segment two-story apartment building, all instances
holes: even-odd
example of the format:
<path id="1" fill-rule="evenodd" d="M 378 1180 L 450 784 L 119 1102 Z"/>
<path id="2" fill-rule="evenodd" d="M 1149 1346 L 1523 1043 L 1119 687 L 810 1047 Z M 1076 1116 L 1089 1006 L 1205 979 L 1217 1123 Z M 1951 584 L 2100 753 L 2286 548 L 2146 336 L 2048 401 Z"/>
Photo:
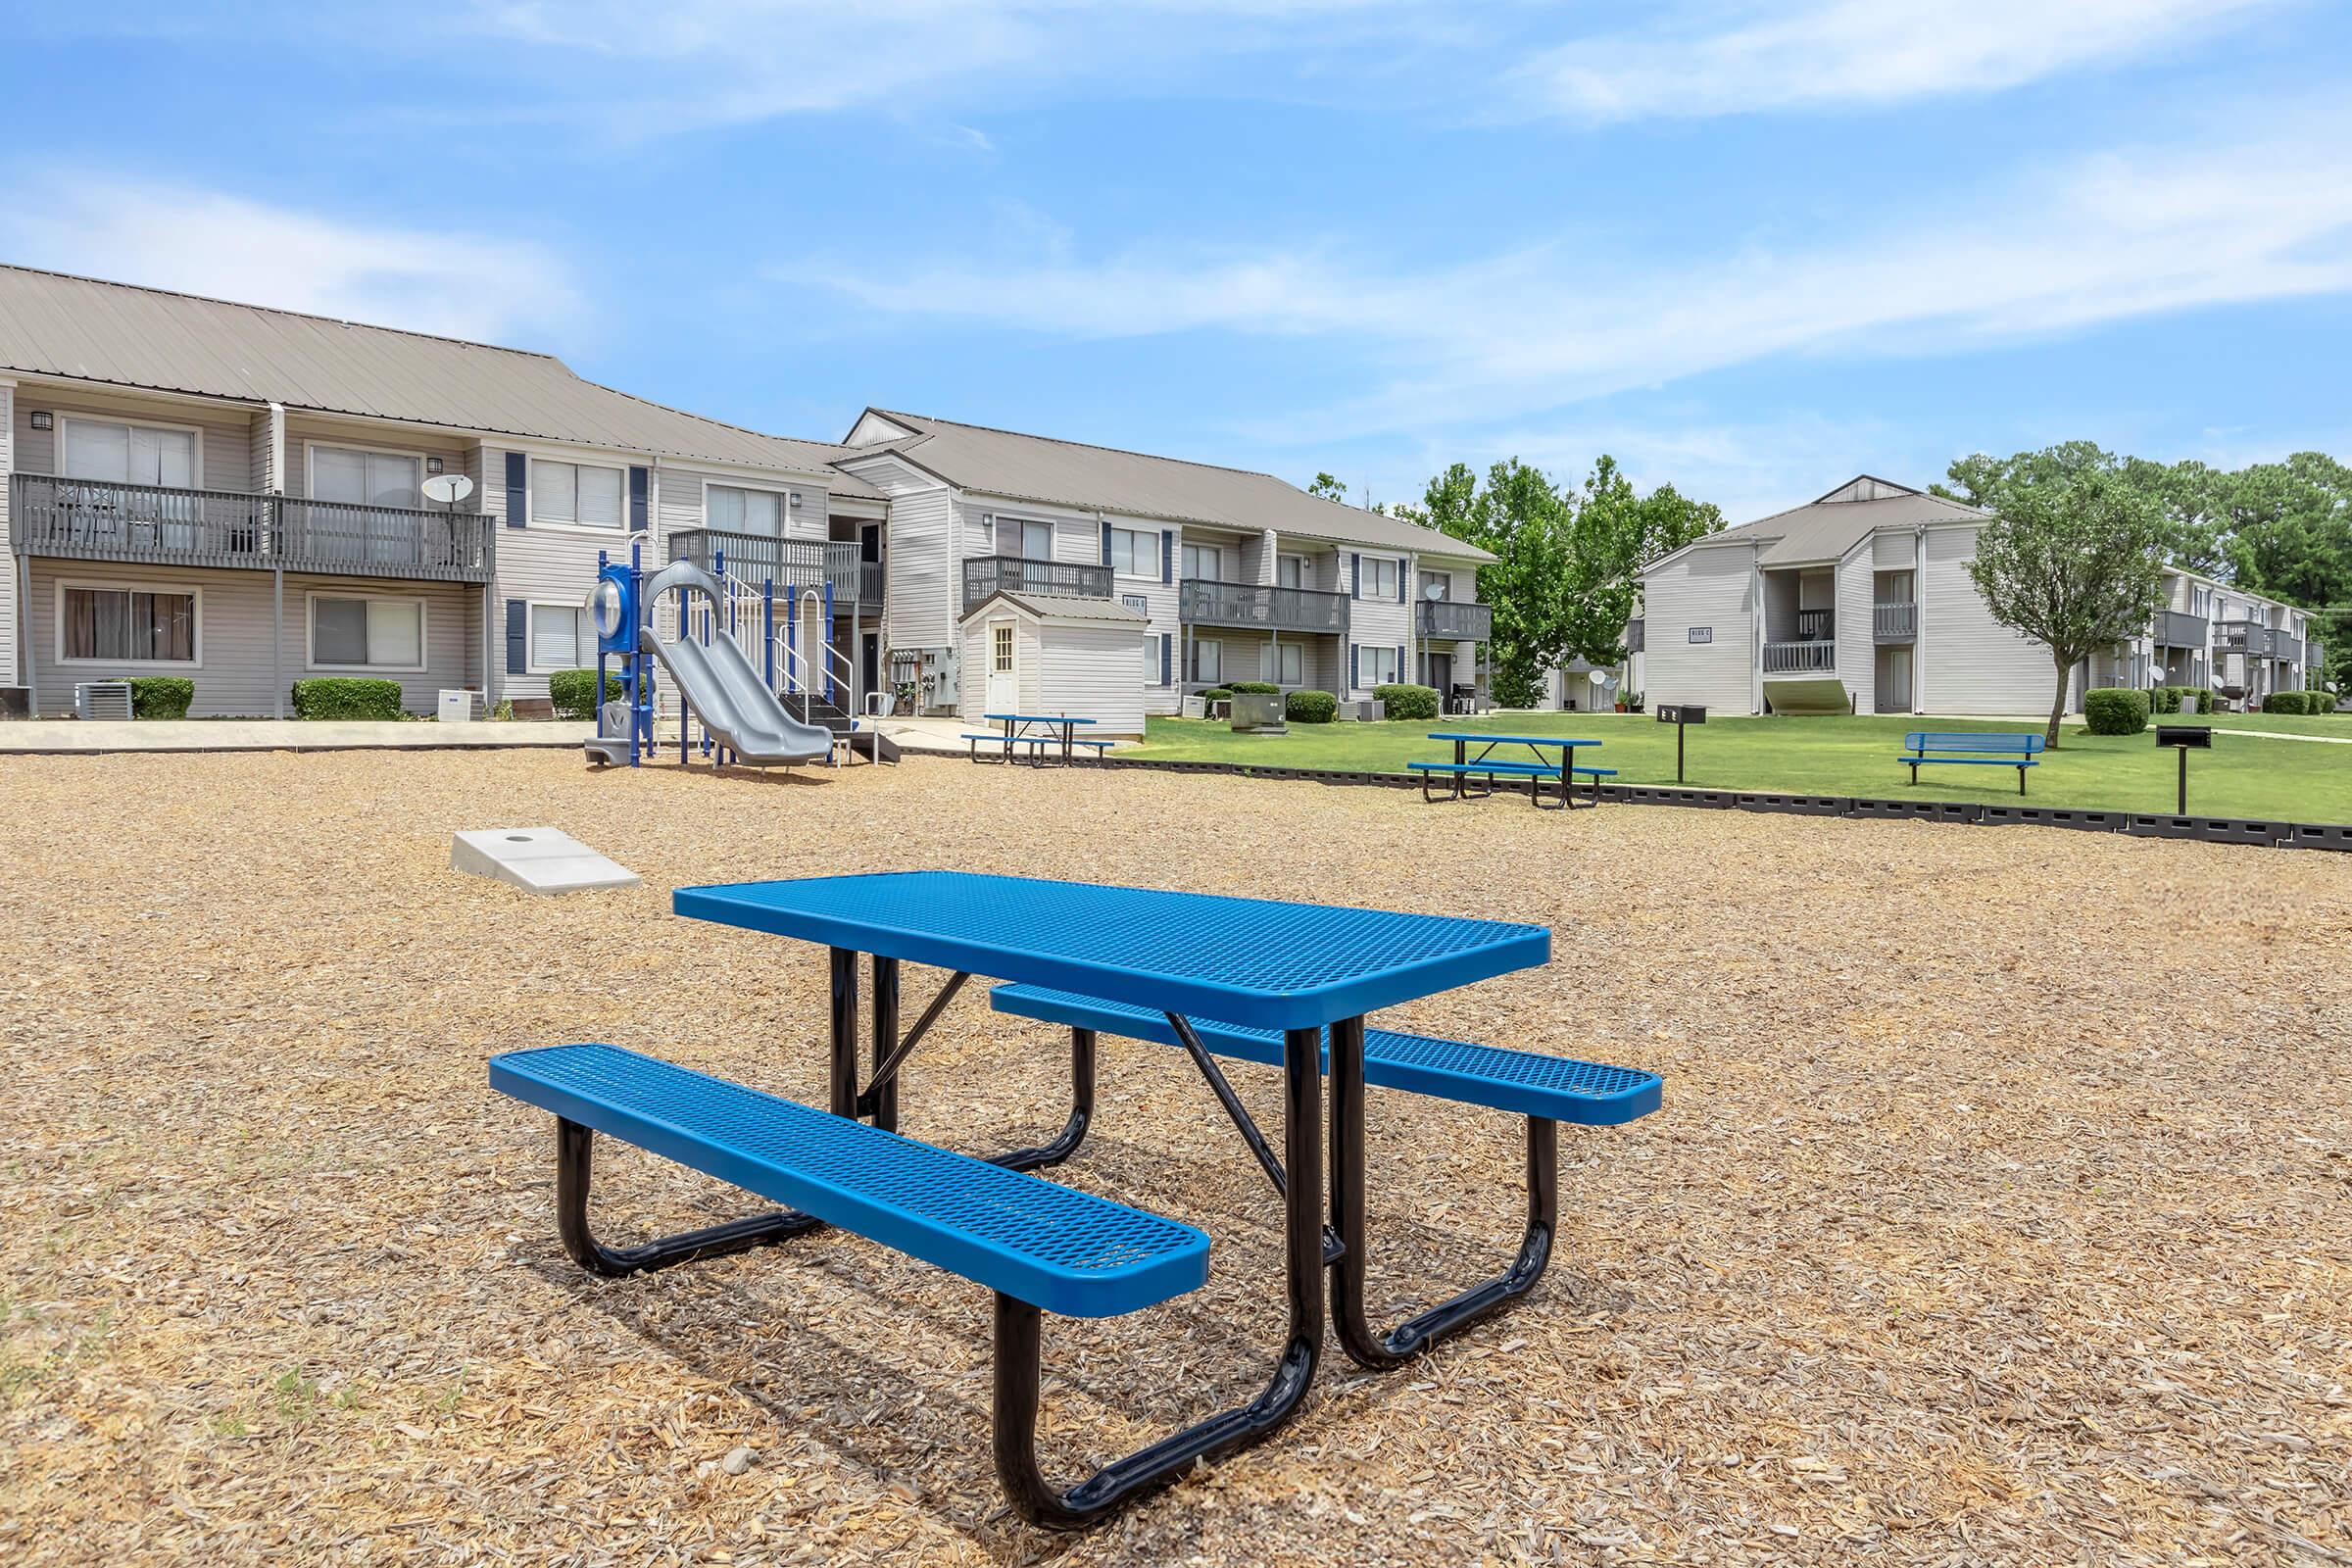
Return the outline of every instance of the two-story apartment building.
<path id="1" fill-rule="evenodd" d="M 1492 611 L 1476 601 L 1476 568 L 1493 557 L 1454 538 L 1398 519 L 1311 496 L 1271 475 L 867 408 L 852 427 L 838 466 L 890 496 L 889 642 L 932 709 L 956 704 L 968 622 L 998 592 L 1118 601 L 1144 616 L 1144 712 L 1176 712 L 1184 694 L 1241 679 L 1328 690 L 1345 699 L 1366 697 L 1381 683 L 1473 684 L 1481 679 Z"/>
<path id="2" fill-rule="evenodd" d="M 1642 615 L 1628 629 L 1632 685 L 1653 703 L 1699 703 L 1731 712 L 2031 713 L 2047 708 L 2054 673 L 2046 648 L 1995 622 L 1966 570 L 1987 513 L 1932 494 L 1863 474 L 1806 505 L 1697 540 L 1643 568 Z M 2302 689 L 2320 661 L 2300 609 L 2175 569 L 2167 573 L 2168 605 L 2143 636 L 2077 666 L 2070 679 L 2070 707 L 2094 685 L 2210 685 L 2230 701 L 2252 703 L 2274 691 Z"/>
<path id="3" fill-rule="evenodd" d="M 1478 682 L 1490 612 L 1475 597 L 1480 551 L 1431 530 L 1309 496 L 1273 476 L 867 409 L 842 445 L 767 436 L 588 382 L 542 354 L 24 269 L 0 267 L 0 529 L 10 548 L 0 586 L 0 687 L 25 687 L 38 714 L 71 712 L 79 683 L 146 672 L 189 675 L 196 714 L 282 715 L 298 678 L 360 673 L 398 681 L 408 710 L 429 711 L 440 689 L 470 688 L 488 705 L 546 697 L 548 674 L 594 661 L 581 605 L 603 553 L 718 564 L 745 589 L 775 589 L 805 676 L 848 687 L 847 703 L 911 681 L 935 711 L 955 709 L 968 612 L 1001 589 L 1065 601 L 1057 620 L 1142 641 L 1119 711 L 1175 711 L 1185 691 L 1249 678 L 1358 697 L 1389 681 Z M 444 475 L 463 476 L 468 493 L 451 505 L 430 500 Z"/>
<path id="4" fill-rule="evenodd" d="M 489 702 L 546 696 L 546 674 L 594 660 L 579 608 L 600 554 L 643 545 L 651 562 L 731 546 L 739 570 L 829 584 L 841 647 L 866 645 L 877 666 L 884 496 L 830 465 L 843 449 L 760 434 L 641 400 L 585 380 L 545 355 L 27 270 L 0 267 L 0 518 L 12 553 L 0 591 L 0 685 L 27 686 L 36 713 L 71 711 L 77 682 L 166 671 L 194 679 L 194 714 L 283 714 L 292 681 L 312 675 L 368 674 L 398 680 L 411 710 L 430 710 L 437 688 L 473 687 Z M 454 507 L 428 503 L 424 484 L 439 474 L 464 474 L 472 492 Z"/>

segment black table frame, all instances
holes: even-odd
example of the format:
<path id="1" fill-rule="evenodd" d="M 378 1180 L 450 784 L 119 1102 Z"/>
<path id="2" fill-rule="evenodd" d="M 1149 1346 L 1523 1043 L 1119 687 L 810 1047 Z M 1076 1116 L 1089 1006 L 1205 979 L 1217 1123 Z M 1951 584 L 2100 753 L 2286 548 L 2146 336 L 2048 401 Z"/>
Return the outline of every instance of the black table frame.
<path id="1" fill-rule="evenodd" d="M 1523 1241 L 1510 1267 L 1384 1333 L 1373 1327 L 1363 1298 L 1367 1274 L 1364 1021 L 1360 1015 L 1331 1024 L 1327 1227 L 1321 1028 L 1285 1031 L 1283 1152 L 1279 1162 L 1187 1021 L 1171 1013 L 1169 1021 L 1282 1198 L 1288 1332 L 1260 1394 L 1106 1465 L 1073 1487 L 1058 1489 L 1044 1474 L 1034 1450 L 1042 1357 L 1042 1313 L 1031 1303 L 996 1293 L 992 1446 L 1000 1480 L 1018 1514 L 1036 1525 L 1083 1527 L 1178 1479 L 1196 1463 L 1261 1442 L 1290 1421 L 1305 1399 L 1321 1357 L 1326 1311 L 1343 1350 L 1373 1371 L 1397 1367 L 1531 1292 L 1548 1265 L 1557 1229 L 1556 1123 L 1527 1117 L 1527 1204 Z M 900 959 L 870 954 L 871 1068 L 860 1090 L 858 950 L 830 948 L 829 1109 L 896 1131 L 901 1068 L 970 975 L 955 972 L 907 1032 L 900 1032 Z M 812 1216 L 785 1208 L 620 1250 L 597 1243 L 588 1221 L 593 1131 L 558 1118 L 558 1227 L 567 1253 L 592 1273 L 622 1276 L 787 1241 L 822 1227 Z M 1071 1107 L 1061 1132 L 1044 1145 L 989 1156 L 992 1163 L 1026 1172 L 1057 1164 L 1075 1155 L 1095 1118 L 1098 1035 L 1092 1028 L 1071 1028 Z"/>

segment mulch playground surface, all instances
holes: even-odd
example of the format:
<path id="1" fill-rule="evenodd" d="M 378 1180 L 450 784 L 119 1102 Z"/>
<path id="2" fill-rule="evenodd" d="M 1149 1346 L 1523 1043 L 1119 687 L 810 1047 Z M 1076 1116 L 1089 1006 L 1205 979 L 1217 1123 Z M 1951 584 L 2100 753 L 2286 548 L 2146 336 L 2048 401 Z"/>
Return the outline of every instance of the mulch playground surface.
<path id="1" fill-rule="evenodd" d="M 2352 1564 L 2352 858 L 2100 835 L 1625 808 L 1540 816 L 1515 800 L 1428 808 L 1410 793 L 1133 771 L 989 769 L 929 758 L 827 779 L 588 770 L 562 754 L 343 755 L 0 759 L 0 1560 L 10 1564 L 1496 1563 Z M 1665 1109 L 1626 1129 L 1562 1129 L 1563 1231 L 1550 1276 L 1521 1307 L 1399 1374 L 1359 1374 L 1333 1348 L 1295 1425 L 1087 1536 L 1033 1532 L 1004 1510 L 989 1458 L 986 1292 L 839 1234 L 616 1283 L 583 1277 L 557 1245 L 550 1119 L 487 1091 L 482 1059 L 510 1047 L 604 1039 L 821 1103 L 827 988 L 814 949 L 671 917 L 672 885 L 927 865 L 1382 906 L 1551 924 L 1552 963 L 1396 1013 L 1431 1032 L 1641 1066 L 1665 1075 Z M 1281 1333 L 1279 1216 L 1270 1189 L 1178 1053 L 1105 1039 L 1098 1132 L 1056 1178 L 1211 1230 L 1210 1287 L 1126 1319 L 1048 1322 L 1044 1451 L 1064 1477 L 1256 1392 Z M 1391 1307 L 1414 1307 L 1496 1268 L 1517 1241 L 1521 1140 L 1514 1118 L 1374 1093 L 1375 1277 Z M 972 986 L 907 1068 L 905 1130 L 974 1152 L 1037 1141 L 1061 1124 L 1064 1040 L 1050 1026 L 991 1014 Z M 546 901 L 446 869 L 454 828 L 559 825 L 643 873 L 644 888 Z M 756 1200 L 607 1144 L 599 1150 L 599 1228 L 615 1242 L 744 1212 Z M 1236 1086 L 1269 1131 L 1281 1119 L 1276 1073 L 1235 1062 Z M 908 968 L 909 1017 L 941 976 Z"/>

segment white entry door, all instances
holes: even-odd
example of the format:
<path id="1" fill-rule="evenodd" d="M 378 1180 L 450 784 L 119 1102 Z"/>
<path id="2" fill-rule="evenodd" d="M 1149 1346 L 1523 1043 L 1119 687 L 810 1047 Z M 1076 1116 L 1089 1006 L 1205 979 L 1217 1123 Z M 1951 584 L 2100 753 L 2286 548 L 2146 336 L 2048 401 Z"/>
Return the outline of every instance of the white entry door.
<path id="1" fill-rule="evenodd" d="M 1012 620 L 991 621 L 989 629 L 990 647 L 985 695 L 988 713 L 1007 713 L 1018 711 L 1018 682 L 1016 659 L 1016 629 Z"/>

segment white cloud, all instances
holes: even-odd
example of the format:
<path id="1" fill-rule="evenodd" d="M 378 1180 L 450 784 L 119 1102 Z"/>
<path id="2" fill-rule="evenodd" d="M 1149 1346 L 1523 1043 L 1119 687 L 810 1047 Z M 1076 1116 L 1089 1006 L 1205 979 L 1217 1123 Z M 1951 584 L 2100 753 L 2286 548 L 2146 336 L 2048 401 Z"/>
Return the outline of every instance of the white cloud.
<path id="1" fill-rule="evenodd" d="M 1533 107 L 1585 119 L 1699 118 L 1755 111 L 1880 106 L 1916 99 L 1996 91 L 2074 70 L 2144 58 L 2219 29 L 2277 0 L 1805 0 L 1794 5 L 1715 5 L 1636 30 L 1585 37 L 1545 51 L 1515 74 Z"/>
<path id="2" fill-rule="evenodd" d="M 416 227 L 344 221 L 210 190 L 88 176 L 14 190 L 0 210 L 0 252 L 23 265 L 451 336 L 511 343 L 560 329 L 578 316 L 580 297 L 563 261 L 534 244 Z"/>
<path id="3" fill-rule="evenodd" d="M 1971 216 L 1912 211 L 1777 248 L 1753 244 L 1676 268 L 1545 243 L 1433 272 L 1373 273 L 1336 251 L 1172 255 L 1165 246 L 1091 264 L 1019 260 L 998 269 L 948 261 L 889 278 L 850 266 L 778 274 L 791 282 L 822 282 L 871 311 L 1095 338 L 1211 331 L 1317 339 L 1370 370 L 1371 393 L 1260 435 L 1300 439 L 1454 424 L 1567 404 L 1788 353 L 1938 354 L 2162 312 L 2352 290 L 2352 164 L 2335 155 L 2352 137 L 2352 117 L 2338 111 L 2279 124 L 2270 136 L 2224 146 L 2103 154 L 1989 191 L 1947 194 Z"/>

